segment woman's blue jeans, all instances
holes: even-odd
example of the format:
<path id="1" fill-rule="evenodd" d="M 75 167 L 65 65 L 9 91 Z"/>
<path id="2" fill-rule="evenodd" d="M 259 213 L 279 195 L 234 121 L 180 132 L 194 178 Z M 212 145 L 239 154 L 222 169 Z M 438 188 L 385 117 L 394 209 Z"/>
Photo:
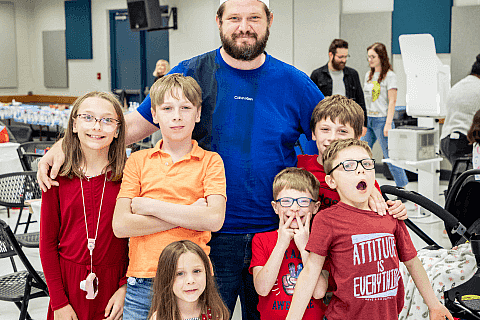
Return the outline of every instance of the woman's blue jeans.
<path id="1" fill-rule="evenodd" d="M 383 132 L 386 120 L 386 117 L 368 117 L 367 132 L 365 136 L 360 139 L 366 141 L 371 149 L 377 140 L 377 138 L 380 145 L 385 159 L 389 159 L 388 152 L 388 137 L 385 137 Z M 408 179 L 404 170 L 405 169 L 400 168 L 389 163 L 386 163 L 393 177 L 397 187 L 403 187 L 407 185 Z M 392 122 L 392 128 L 394 128 L 394 124 Z"/>

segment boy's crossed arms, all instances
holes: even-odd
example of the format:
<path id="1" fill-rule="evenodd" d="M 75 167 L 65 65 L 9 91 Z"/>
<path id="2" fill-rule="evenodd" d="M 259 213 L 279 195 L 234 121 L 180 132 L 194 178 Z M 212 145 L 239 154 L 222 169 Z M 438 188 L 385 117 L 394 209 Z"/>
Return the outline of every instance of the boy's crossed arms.
<path id="1" fill-rule="evenodd" d="M 113 226 L 116 236 L 120 238 L 141 236 L 164 231 L 178 227 L 201 231 L 218 231 L 223 225 L 225 210 L 225 196 L 213 194 L 198 200 L 190 205 L 175 204 L 146 197 L 124 198 L 119 198 L 116 205 Z"/>

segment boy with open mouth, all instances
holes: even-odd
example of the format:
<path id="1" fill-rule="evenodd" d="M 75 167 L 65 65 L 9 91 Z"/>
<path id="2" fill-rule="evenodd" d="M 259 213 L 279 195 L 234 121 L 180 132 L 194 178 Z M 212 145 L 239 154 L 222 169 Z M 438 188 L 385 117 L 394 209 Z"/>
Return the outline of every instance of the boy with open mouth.
<path id="1" fill-rule="evenodd" d="M 371 150 L 366 142 L 353 138 L 335 141 L 326 148 L 322 158 L 326 174 L 325 181 L 329 187 L 337 191 L 340 198 L 339 203 L 324 210 L 314 220 L 308 242 L 305 248 L 309 253 L 308 259 L 297 281 L 289 312 L 286 319 L 301 319 L 312 295 L 327 257 L 330 263 L 330 274 L 336 284 L 332 298 L 326 310 L 324 320 L 356 319 L 375 320 L 391 320 L 398 319 L 398 315 L 403 308 L 405 292 L 398 262 L 403 262 L 411 275 L 429 310 L 430 320 L 447 318 L 453 320 L 452 316 L 436 297 L 425 271 L 417 255 L 405 224 L 389 215 L 383 217 L 372 211 L 368 203 L 370 195 L 375 191 L 375 173 Z"/>

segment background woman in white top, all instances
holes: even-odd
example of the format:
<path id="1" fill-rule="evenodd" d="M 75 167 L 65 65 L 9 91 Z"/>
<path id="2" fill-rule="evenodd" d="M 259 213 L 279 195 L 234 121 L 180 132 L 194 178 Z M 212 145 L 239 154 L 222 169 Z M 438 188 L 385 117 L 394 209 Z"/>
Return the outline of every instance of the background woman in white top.
<path id="1" fill-rule="evenodd" d="M 382 149 L 384 158 L 389 158 L 388 153 L 388 131 L 394 127 L 393 119 L 397 95 L 397 82 L 395 73 L 392 70 L 385 45 L 377 42 L 367 48 L 368 60 L 371 69 L 366 73 L 364 85 L 364 93 L 367 112 L 367 134 L 361 139 L 368 143 L 371 148 L 378 139 Z M 404 187 L 408 182 L 405 170 L 387 163 L 397 186 Z"/>

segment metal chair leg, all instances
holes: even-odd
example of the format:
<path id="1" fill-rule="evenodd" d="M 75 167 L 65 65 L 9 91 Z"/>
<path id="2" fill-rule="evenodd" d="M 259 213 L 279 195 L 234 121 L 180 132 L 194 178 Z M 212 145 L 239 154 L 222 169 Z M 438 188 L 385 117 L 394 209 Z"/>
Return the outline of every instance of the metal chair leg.
<path id="1" fill-rule="evenodd" d="M 17 220 L 14 231 L 14 235 L 17 231 L 18 227 L 21 223 L 20 222 L 23 209 L 23 207 L 20 207 L 20 211 L 19 211 Z"/>

